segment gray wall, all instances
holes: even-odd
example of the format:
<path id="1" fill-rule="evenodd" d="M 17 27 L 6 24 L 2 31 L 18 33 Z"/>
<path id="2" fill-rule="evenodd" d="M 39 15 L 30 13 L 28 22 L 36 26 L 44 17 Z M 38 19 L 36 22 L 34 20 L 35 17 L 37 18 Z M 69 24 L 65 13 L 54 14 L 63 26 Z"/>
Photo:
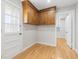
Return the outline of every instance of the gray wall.
<path id="1" fill-rule="evenodd" d="M 25 48 L 35 43 L 36 43 L 37 37 L 37 30 L 35 25 L 30 25 L 24 24 L 23 27 L 23 47 Z"/>
<path id="2" fill-rule="evenodd" d="M 41 43 L 48 44 L 54 46 L 56 45 L 56 39 L 55 41 L 56 36 L 55 38 L 55 31 L 56 33 L 55 29 L 55 25 L 40 25 L 42 26 L 38 26 L 37 30 L 38 36 L 38 42 Z"/>

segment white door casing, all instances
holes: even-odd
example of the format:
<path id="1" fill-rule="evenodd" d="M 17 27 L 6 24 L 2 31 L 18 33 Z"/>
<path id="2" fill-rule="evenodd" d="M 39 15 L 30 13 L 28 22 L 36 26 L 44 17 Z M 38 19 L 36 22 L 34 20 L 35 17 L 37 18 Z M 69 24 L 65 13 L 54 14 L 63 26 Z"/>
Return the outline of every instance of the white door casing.
<path id="1" fill-rule="evenodd" d="M 71 35 L 72 37 L 71 26 L 72 28 L 71 23 L 72 25 L 71 20 L 71 14 L 68 14 L 65 20 L 65 37 L 69 46 L 72 47 L 72 40 Z"/>
<path id="2" fill-rule="evenodd" d="M 75 46 L 76 46 L 75 43 L 76 43 L 76 39 L 75 39 L 75 28 L 76 26 L 75 26 L 75 10 L 73 9 L 73 10 L 69 10 L 69 11 L 63 11 L 63 12 L 59 12 L 56 14 L 56 35 L 57 35 L 57 38 L 65 38 L 67 41 L 70 47 L 76 50 Z M 63 16 L 65 21 L 61 22 L 62 20 L 61 21 L 60 20 L 62 18 L 63 19 Z M 61 30 L 63 28 L 64 31 Z M 63 25 L 63 26 L 60 26 L 60 25 Z M 61 24 L 61 23 L 63 23 Z M 63 27 L 63 26 L 65 26 Z M 63 32 L 61 33 L 61 32 Z"/>

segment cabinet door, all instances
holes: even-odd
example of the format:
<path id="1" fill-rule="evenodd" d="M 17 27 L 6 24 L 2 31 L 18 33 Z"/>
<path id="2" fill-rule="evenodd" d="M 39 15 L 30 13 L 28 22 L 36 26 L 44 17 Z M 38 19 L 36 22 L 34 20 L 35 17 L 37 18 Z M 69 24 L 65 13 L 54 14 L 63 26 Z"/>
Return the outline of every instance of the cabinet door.
<path id="1" fill-rule="evenodd" d="M 29 24 L 33 24 L 34 18 L 33 14 L 34 15 L 33 9 L 30 7 L 29 6 L 28 18 L 28 22 Z"/>
<path id="2" fill-rule="evenodd" d="M 38 19 L 37 21 L 38 15 L 38 14 L 36 10 L 35 10 L 31 7 L 29 7 L 28 17 L 30 25 L 31 24 L 38 24 Z"/>
<path id="3" fill-rule="evenodd" d="M 46 17 L 47 21 L 46 24 L 50 24 L 49 25 L 53 24 L 54 26 L 55 22 L 55 12 L 54 11 L 50 11 L 48 12 L 47 13 L 47 19 Z"/>
<path id="4" fill-rule="evenodd" d="M 54 26 L 55 22 L 55 12 L 53 11 L 48 11 L 40 13 L 40 17 L 41 21 L 40 19 L 40 24 L 51 25 L 53 24 Z"/>
<path id="5" fill-rule="evenodd" d="M 40 25 L 46 24 L 45 23 L 44 17 L 45 18 L 43 13 L 40 13 L 39 15 Z"/>
<path id="6" fill-rule="evenodd" d="M 38 24 L 38 19 L 37 21 L 38 14 L 37 10 L 35 10 L 33 6 L 27 1 L 25 1 L 21 4 L 23 4 L 23 15 L 24 23 L 33 24 L 34 25 Z"/>
<path id="7" fill-rule="evenodd" d="M 28 15 L 29 7 L 27 2 L 22 2 L 23 12 L 23 21 L 24 23 L 28 23 Z"/>
<path id="8" fill-rule="evenodd" d="M 34 23 L 38 25 L 39 23 L 39 15 L 37 11 L 34 11 L 34 19 L 35 19 Z"/>

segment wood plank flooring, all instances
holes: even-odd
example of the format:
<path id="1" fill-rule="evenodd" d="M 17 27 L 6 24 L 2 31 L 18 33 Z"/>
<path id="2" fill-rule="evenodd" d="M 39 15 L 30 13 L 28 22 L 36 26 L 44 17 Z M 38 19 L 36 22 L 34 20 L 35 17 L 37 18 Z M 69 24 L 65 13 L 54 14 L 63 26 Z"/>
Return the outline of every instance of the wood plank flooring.
<path id="1" fill-rule="evenodd" d="M 77 53 L 74 51 L 76 50 L 74 50 L 68 46 L 68 45 L 65 39 L 60 39 L 60 37 L 57 41 L 56 52 L 56 59 L 59 59 L 57 58 L 62 59 L 78 59 Z"/>
<path id="2" fill-rule="evenodd" d="M 23 52 L 14 57 L 13 59 L 55 59 L 55 52 L 56 48 L 54 47 L 48 46 L 41 44 L 36 44 L 34 45 L 30 48 Z"/>
<path id="3" fill-rule="evenodd" d="M 49 46 L 42 44 L 38 44 L 38 43 L 29 48 L 23 52 L 15 56 L 13 59 L 78 59 L 76 52 L 68 46 L 66 40 L 62 39 L 58 39 L 57 42 L 57 46 L 55 47 Z"/>

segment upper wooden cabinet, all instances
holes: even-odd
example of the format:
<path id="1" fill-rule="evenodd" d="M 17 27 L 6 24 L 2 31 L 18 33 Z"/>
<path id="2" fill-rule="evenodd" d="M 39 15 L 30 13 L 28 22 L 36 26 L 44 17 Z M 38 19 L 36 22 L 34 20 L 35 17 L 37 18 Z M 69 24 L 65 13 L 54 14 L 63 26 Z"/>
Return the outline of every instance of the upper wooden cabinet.
<path id="1" fill-rule="evenodd" d="M 23 15 L 24 23 L 36 25 L 38 24 L 38 11 L 29 3 L 31 2 L 25 1 L 22 2 L 23 8 Z"/>
<path id="2" fill-rule="evenodd" d="M 55 23 L 55 17 L 56 13 L 55 8 L 51 8 L 53 9 L 42 11 L 40 11 L 40 24 L 43 25 L 54 25 Z"/>
<path id="3" fill-rule="evenodd" d="M 22 2 L 23 8 L 23 15 L 24 23 L 28 24 L 37 25 L 55 25 L 55 18 L 56 10 L 56 6 L 55 8 L 51 8 L 38 11 L 28 0 Z"/>

